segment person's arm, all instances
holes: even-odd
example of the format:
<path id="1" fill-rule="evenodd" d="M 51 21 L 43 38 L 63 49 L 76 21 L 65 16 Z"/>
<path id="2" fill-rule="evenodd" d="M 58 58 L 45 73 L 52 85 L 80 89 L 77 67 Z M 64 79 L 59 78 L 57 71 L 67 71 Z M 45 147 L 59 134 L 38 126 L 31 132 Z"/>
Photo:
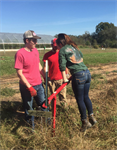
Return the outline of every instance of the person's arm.
<path id="1" fill-rule="evenodd" d="M 83 62 L 83 55 L 81 51 L 79 51 L 81 56 L 81 62 Z"/>
<path id="2" fill-rule="evenodd" d="M 47 52 L 43 57 L 43 63 L 44 61 L 43 66 L 44 73 L 46 73 L 46 60 L 48 60 L 47 57 Z"/>
<path id="3" fill-rule="evenodd" d="M 68 71 L 66 67 L 66 63 L 67 61 L 65 56 L 65 52 L 61 49 L 59 52 L 59 68 L 62 74 L 63 78 L 63 82 L 68 82 L 69 80 L 67 78 L 66 74 L 67 72 L 65 71 Z"/>
<path id="4" fill-rule="evenodd" d="M 59 52 L 59 68 L 61 72 L 66 70 L 66 65 L 67 61 L 65 56 L 65 52 L 62 50 L 65 50 L 61 48 L 61 50 Z"/>
<path id="5" fill-rule="evenodd" d="M 16 69 L 17 74 L 20 79 L 30 92 L 31 96 L 36 96 L 37 95 L 37 91 L 32 87 L 23 74 L 21 69 Z"/>
<path id="6" fill-rule="evenodd" d="M 46 74 L 46 62 L 44 62 L 44 66 L 43 69 Z"/>
<path id="7" fill-rule="evenodd" d="M 64 71 L 61 72 L 63 77 L 63 82 L 68 82 L 70 80 L 67 79 L 66 72 Z"/>
<path id="8" fill-rule="evenodd" d="M 45 79 L 45 73 L 44 69 L 43 69 L 41 64 L 40 63 L 39 61 L 39 69 L 40 73 L 43 77 L 44 81 Z"/>
<path id="9" fill-rule="evenodd" d="M 67 66 L 65 72 L 67 75 L 69 72 Z"/>
<path id="10" fill-rule="evenodd" d="M 18 69 L 16 69 L 17 74 L 20 79 L 24 84 L 27 88 L 30 88 L 31 86 L 25 77 L 22 72 L 22 70 Z"/>

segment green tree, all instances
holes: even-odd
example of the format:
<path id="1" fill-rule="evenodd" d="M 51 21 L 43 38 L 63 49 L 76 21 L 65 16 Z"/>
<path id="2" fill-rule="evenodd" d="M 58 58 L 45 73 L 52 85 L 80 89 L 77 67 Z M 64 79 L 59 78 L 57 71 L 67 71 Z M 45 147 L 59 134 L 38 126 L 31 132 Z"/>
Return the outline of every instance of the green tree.
<path id="1" fill-rule="evenodd" d="M 98 44 L 103 45 L 104 47 L 104 43 L 106 47 L 108 47 L 112 46 L 112 44 L 109 43 L 114 43 L 115 39 L 116 41 L 116 33 L 117 27 L 113 26 L 115 25 L 111 23 L 110 24 L 107 22 L 104 23 L 102 22 L 100 23 L 96 26 L 96 33 L 95 31 L 96 34 L 95 39 L 97 40 Z M 114 46 L 116 44 L 113 44 L 113 45 Z"/>
<path id="2" fill-rule="evenodd" d="M 101 31 L 108 30 L 109 28 L 113 28 L 114 26 L 114 24 L 110 23 L 110 24 L 107 22 L 103 22 L 99 23 L 96 27 L 96 32 L 98 35 Z"/>

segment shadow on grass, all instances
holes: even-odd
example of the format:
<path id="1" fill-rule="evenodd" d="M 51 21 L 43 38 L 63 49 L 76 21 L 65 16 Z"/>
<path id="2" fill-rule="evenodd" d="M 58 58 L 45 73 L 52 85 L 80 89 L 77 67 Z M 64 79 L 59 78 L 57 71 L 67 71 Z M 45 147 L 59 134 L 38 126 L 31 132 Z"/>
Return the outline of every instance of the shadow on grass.
<path id="1" fill-rule="evenodd" d="M 11 124 L 12 122 L 12 124 L 16 123 L 17 125 L 13 132 L 15 132 L 15 130 L 17 130 L 20 126 L 24 126 L 25 125 L 24 114 L 23 107 L 21 102 L 17 102 L 9 101 L 11 102 L 2 101 L 1 104 L 1 122 L 7 125 L 7 124 Z"/>
<path id="2" fill-rule="evenodd" d="M 5 102 L 7 101 L 2 101 L 1 104 L 1 119 L 2 125 L 3 123 L 6 127 L 8 124 L 12 124 L 14 126 L 14 123 L 15 125 L 15 127 L 14 127 L 13 128 L 11 132 L 14 134 L 17 132 L 18 128 L 22 126 L 25 127 L 32 127 L 30 126 L 29 126 L 25 120 L 25 114 L 23 108 L 23 104 L 20 102 L 12 101 L 8 102 L 10 101 Z M 65 118 L 67 118 L 67 120 L 70 120 L 69 115 L 70 112 L 75 113 L 74 109 L 72 108 L 67 108 L 67 109 L 65 108 L 61 105 L 56 105 L 56 117 L 58 116 L 62 116 L 60 117 L 61 119 L 64 118 L 64 121 L 66 120 Z M 40 117 L 35 117 L 35 123 L 39 123 L 40 121 Z M 65 114 L 66 114 L 65 116 L 67 117 L 62 117 L 64 113 Z M 34 106 L 35 108 L 35 103 Z M 69 110 L 69 114 L 68 112 Z"/>

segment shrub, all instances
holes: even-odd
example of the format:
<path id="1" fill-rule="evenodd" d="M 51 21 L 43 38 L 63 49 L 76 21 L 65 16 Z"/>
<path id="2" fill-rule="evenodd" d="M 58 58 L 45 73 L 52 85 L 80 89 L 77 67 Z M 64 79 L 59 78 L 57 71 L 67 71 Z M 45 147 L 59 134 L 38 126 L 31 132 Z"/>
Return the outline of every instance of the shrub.
<path id="1" fill-rule="evenodd" d="M 0 49 L 4 49 L 3 44 L 0 44 Z"/>
<path id="2" fill-rule="evenodd" d="M 88 46 L 90 46 L 90 42 L 88 41 L 87 40 L 85 44 Z"/>
<path id="3" fill-rule="evenodd" d="M 83 48 L 82 44 L 81 46 L 80 44 L 79 48 Z"/>
<path id="4" fill-rule="evenodd" d="M 25 44 L 4 44 L 4 48 L 2 43 L 1 45 L 0 43 L 0 49 L 4 49 L 5 46 L 5 49 L 19 49 L 25 46 L 23 45 Z M 51 44 L 37 44 L 36 47 L 39 48 L 45 48 L 43 47 L 50 48 L 51 46 Z"/>
<path id="5" fill-rule="evenodd" d="M 43 47 L 50 48 L 51 46 L 51 44 L 38 44 L 37 43 L 36 48 L 45 48 Z"/>
<path id="6" fill-rule="evenodd" d="M 92 46 L 96 49 L 98 49 L 98 45 L 96 45 Z"/>

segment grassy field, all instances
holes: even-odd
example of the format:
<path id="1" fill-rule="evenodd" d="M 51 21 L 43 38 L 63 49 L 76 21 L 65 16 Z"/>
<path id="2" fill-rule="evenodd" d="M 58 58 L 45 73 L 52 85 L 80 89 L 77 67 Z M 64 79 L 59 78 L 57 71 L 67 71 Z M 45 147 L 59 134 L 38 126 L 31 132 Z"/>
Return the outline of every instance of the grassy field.
<path id="1" fill-rule="evenodd" d="M 96 118 L 98 122 L 95 126 L 90 129 L 88 129 L 85 133 L 81 133 L 80 130 L 81 125 L 80 116 L 76 103 L 73 103 L 66 108 L 63 107 L 57 103 L 56 126 L 56 134 L 53 138 L 52 133 L 52 126 L 46 126 L 41 122 L 40 124 L 40 118 L 35 118 L 35 124 L 36 124 L 34 133 L 31 132 L 31 128 L 27 126 L 26 122 L 24 120 L 24 116 L 20 114 L 20 115 L 15 112 L 23 110 L 21 100 L 21 98 L 16 102 L 11 99 L 18 99 L 17 95 L 20 92 L 9 87 L 7 82 L 0 90 L 1 100 L 1 132 L 0 137 L 1 135 L 0 150 L 15 150 L 19 149 L 24 150 L 29 150 L 33 149 L 38 150 L 38 149 L 47 150 L 58 150 L 56 149 L 65 150 L 92 150 L 96 149 L 113 150 L 117 149 L 117 138 L 116 140 L 117 132 L 117 108 L 116 110 L 117 102 L 117 78 L 109 78 L 107 81 L 107 77 L 116 76 L 117 69 L 112 71 L 105 71 L 104 75 L 101 73 L 92 73 L 92 80 L 90 90 L 91 95 L 92 95 L 91 99 L 93 106 L 93 110 Z M 84 56 L 84 61 L 91 71 L 95 69 L 91 67 L 98 67 L 98 71 L 104 71 L 101 67 L 104 65 L 109 65 L 117 63 L 117 49 L 109 49 L 105 51 L 92 49 L 81 49 Z M 13 83 L 13 79 L 16 75 L 16 72 L 14 68 L 14 58 L 15 52 L 11 53 L 1 54 L 0 57 L 0 75 L 1 79 L 6 79 L 12 77 L 11 86 Z M 71 88 L 71 83 L 67 87 L 67 98 L 74 97 L 73 92 Z M 44 53 L 41 50 L 40 56 L 41 64 Z M 19 82 L 14 81 L 16 85 Z M 36 108 L 35 102 L 33 107 Z"/>
<path id="2" fill-rule="evenodd" d="M 117 62 L 117 49 L 108 49 L 104 51 L 100 50 L 101 49 L 97 50 L 93 49 L 92 50 L 88 49 L 81 49 L 82 52 L 84 56 L 84 63 L 89 66 L 96 66 L 102 64 L 113 63 Z M 16 74 L 16 72 L 14 68 L 14 61 L 15 53 L 17 52 L 6 52 L 5 55 L 2 51 L 0 54 L 0 76 L 6 75 L 5 76 L 13 74 Z M 42 65 L 43 65 L 42 58 L 43 60 L 44 51 L 41 51 L 39 52 L 40 56 L 40 60 Z"/>
<path id="3" fill-rule="evenodd" d="M 97 66 L 101 64 L 105 64 L 110 63 L 117 62 L 117 49 L 108 49 L 104 51 L 102 50 L 90 50 L 92 51 L 88 50 L 84 49 L 86 50 L 81 50 L 84 56 L 84 63 L 89 66 Z"/>

